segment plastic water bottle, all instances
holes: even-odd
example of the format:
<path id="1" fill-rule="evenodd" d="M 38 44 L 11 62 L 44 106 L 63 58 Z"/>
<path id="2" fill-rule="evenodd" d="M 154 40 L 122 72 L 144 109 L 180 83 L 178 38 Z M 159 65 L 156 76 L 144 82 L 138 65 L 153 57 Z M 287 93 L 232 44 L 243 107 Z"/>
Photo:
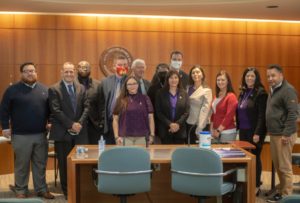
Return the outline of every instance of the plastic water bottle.
<path id="1" fill-rule="evenodd" d="M 211 133 L 208 131 L 203 131 L 199 132 L 199 147 L 202 148 L 210 149 L 211 147 Z"/>
<path id="2" fill-rule="evenodd" d="M 98 146 L 99 154 L 101 154 L 105 149 L 105 141 L 102 135 L 101 136 L 101 137 L 98 142 Z"/>

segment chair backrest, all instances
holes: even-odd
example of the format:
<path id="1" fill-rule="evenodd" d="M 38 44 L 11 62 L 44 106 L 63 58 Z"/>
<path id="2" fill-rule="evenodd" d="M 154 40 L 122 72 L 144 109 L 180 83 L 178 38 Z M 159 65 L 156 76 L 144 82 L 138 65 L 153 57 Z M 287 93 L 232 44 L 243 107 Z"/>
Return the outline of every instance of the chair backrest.
<path id="1" fill-rule="evenodd" d="M 199 148 L 186 148 L 179 148 L 174 151 L 172 155 L 171 168 L 172 171 L 178 171 L 190 173 L 201 173 L 205 174 L 200 176 L 196 175 L 182 174 L 180 173 L 172 172 L 172 189 L 176 191 L 188 194 L 199 196 L 217 196 L 222 194 L 221 187 L 223 183 L 223 176 L 216 176 L 215 174 L 223 173 L 223 165 L 221 159 L 217 153 L 211 150 Z M 209 177 L 209 174 L 214 175 Z"/>
<path id="2" fill-rule="evenodd" d="M 150 191 L 151 185 L 150 177 L 151 169 L 150 158 L 149 154 L 145 149 L 138 147 L 116 147 L 111 149 L 106 150 L 100 155 L 98 165 L 98 191 L 104 193 L 124 195 L 125 194 L 132 194 Z"/>
<path id="3" fill-rule="evenodd" d="M 43 203 L 44 201 L 40 199 L 36 198 L 29 198 L 25 199 L 15 198 L 7 198 L 3 199 L 0 199 L 0 203 Z"/>
<path id="4" fill-rule="evenodd" d="M 290 195 L 292 196 L 287 196 L 283 198 L 280 202 L 281 203 L 299 203 L 300 201 L 300 195 Z"/>

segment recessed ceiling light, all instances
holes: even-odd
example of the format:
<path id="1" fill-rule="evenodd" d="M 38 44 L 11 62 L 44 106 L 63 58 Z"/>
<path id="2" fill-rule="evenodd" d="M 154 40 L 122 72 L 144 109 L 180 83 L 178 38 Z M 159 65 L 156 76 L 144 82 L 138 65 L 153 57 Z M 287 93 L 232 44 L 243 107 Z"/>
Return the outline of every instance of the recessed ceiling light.
<path id="1" fill-rule="evenodd" d="M 278 8 L 280 6 L 276 5 L 268 5 L 270 6 L 266 6 L 266 8 L 271 8 L 269 9 L 274 8 Z"/>

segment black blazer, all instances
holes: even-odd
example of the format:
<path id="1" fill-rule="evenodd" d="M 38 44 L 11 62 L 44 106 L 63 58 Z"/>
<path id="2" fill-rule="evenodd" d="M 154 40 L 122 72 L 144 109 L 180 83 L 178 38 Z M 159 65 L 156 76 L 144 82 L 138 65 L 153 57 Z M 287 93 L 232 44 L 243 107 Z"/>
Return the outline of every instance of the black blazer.
<path id="1" fill-rule="evenodd" d="M 87 132 L 86 125 L 86 121 L 88 114 L 89 103 L 87 97 L 84 87 L 77 82 L 74 82 L 75 89 L 77 100 L 77 106 L 76 113 L 74 113 L 69 95 L 67 90 L 63 81 L 57 83 L 50 88 L 49 89 L 49 100 L 51 115 L 51 122 L 52 124 L 50 132 L 50 139 L 57 141 L 71 141 L 73 135 L 68 134 L 67 130 L 71 128 L 74 122 L 79 122 L 83 126 L 81 131 L 78 135 L 74 135 L 75 140 L 75 144 L 87 144 L 88 142 Z"/>
<path id="2" fill-rule="evenodd" d="M 260 136 L 260 140 L 263 141 L 266 135 L 266 120 L 265 116 L 266 110 L 266 106 L 268 95 L 264 88 L 260 87 L 258 89 L 254 89 L 252 94 L 248 97 L 247 104 L 247 114 L 250 120 L 251 125 L 251 129 L 253 133 L 258 135 Z M 238 106 L 242 103 L 243 91 L 239 96 Z M 237 127 L 239 130 L 239 121 L 238 114 L 236 114 L 237 123 Z"/>
<path id="3" fill-rule="evenodd" d="M 175 138 L 179 138 L 181 139 L 186 138 L 186 124 L 185 124 L 189 114 L 189 101 L 187 93 L 183 90 L 179 90 L 177 102 L 176 107 L 175 119 L 173 121 L 171 118 L 171 107 L 169 97 L 169 91 L 163 88 L 158 91 L 156 95 L 155 103 L 155 109 L 156 115 L 159 121 L 157 126 L 156 126 L 158 137 L 163 138 L 166 136 L 174 136 Z M 169 125 L 174 122 L 180 125 L 180 129 L 175 133 L 170 133 L 169 130 Z"/>

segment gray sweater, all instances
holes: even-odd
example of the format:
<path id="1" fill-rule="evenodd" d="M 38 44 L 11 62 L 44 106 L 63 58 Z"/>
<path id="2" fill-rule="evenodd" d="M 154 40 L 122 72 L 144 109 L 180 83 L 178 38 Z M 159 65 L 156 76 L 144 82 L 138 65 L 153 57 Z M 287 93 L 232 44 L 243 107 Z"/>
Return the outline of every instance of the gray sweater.
<path id="1" fill-rule="evenodd" d="M 282 85 L 274 90 L 273 94 L 270 93 L 268 97 L 267 103 L 266 116 L 266 120 L 267 130 L 270 135 L 279 135 L 290 136 L 297 131 L 298 102 L 297 93 L 294 87 L 285 80 L 283 80 Z"/>

